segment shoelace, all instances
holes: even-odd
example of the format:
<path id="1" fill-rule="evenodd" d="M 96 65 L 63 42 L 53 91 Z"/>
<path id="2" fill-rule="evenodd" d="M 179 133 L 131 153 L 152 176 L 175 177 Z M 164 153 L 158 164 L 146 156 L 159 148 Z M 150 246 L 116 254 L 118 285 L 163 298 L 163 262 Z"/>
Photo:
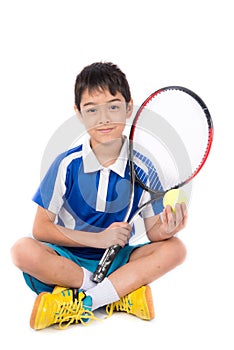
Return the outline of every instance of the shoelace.
<path id="1" fill-rule="evenodd" d="M 107 305 L 106 308 L 106 312 L 109 318 L 113 314 L 114 310 L 119 311 L 124 311 L 128 313 L 130 313 L 132 309 L 132 305 L 130 303 L 127 295 L 123 297 L 120 300 L 113 303 Z"/>
<path id="2" fill-rule="evenodd" d="M 83 305 L 82 301 L 80 300 L 75 299 L 75 301 L 68 302 L 61 304 L 62 303 L 57 303 L 58 310 L 55 314 L 55 318 L 54 323 L 58 323 L 60 329 L 64 329 L 68 327 L 70 324 L 79 322 L 86 326 L 93 322 L 95 320 L 101 321 L 99 320 L 101 319 L 96 318 L 93 313 L 93 312 L 84 308 Z"/>

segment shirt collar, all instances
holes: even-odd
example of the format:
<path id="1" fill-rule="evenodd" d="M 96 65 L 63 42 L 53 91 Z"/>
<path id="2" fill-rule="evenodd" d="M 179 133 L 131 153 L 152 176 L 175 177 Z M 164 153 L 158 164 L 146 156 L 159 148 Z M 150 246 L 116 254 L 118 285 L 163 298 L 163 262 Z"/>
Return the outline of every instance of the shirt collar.
<path id="1" fill-rule="evenodd" d="M 83 156 L 84 172 L 87 173 L 95 172 L 104 169 L 104 168 L 99 162 L 95 155 L 90 146 L 90 139 L 86 137 L 83 143 Z M 107 169 L 111 170 L 123 178 L 125 174 L 126 162 L 127 164 L 128 156 L 128 141 L 126 137 L 125 137 L 123 145 L 120 152 L 119 156 L 115 162 L 115 163 L 111 164 Z"/>

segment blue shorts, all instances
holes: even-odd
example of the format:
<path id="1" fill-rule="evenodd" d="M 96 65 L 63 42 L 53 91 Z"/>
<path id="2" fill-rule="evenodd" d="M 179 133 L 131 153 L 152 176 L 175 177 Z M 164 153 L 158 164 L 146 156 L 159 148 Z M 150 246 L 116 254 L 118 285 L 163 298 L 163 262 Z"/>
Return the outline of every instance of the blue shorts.
<path id="1" fill-rule="evenodd" d="M 58 246 L 51 244 L 47 243 L 47 245 L 55 251 L 56 251 L 58 255 L 65 257 L 74 262 L 78 265 L 92 272 L 94 272 L 98 266 L 99 260 L 92 260 L 80 257 L 75 255 L 68 250 L 64 247 Z M 118 253 L 116 257 L 111 265 L 107 274 L 107 276 L 113 272 L 120 267 L 126 264 L 129 260 L 131 254 L 135 249 L 149 243 L 144 243 L 146 244 L 131 245 L 123 247 Z M 38 294 L 42 292 L 52 292 L 55 286 L 56 285 L 49 285 L 42 282 L 27 273 L 23 273 L 23 275 L 27 284 L 32 290 Z"/>

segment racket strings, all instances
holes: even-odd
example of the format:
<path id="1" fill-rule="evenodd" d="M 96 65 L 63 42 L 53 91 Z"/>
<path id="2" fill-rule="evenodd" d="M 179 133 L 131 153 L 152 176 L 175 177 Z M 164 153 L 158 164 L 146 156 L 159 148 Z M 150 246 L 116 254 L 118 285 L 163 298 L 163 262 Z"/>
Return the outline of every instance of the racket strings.
<path id="1" fill-rule="evenodd" d="M 133 144 L 134 154 L 135 172 L 138 179 L 146 186 L 154 191 L 162 190 L 166 191 L 172 188 L 178 187 L 188 181 L 196 175 L 202 167 L 208 156 L 213 138 L 212 121 L 208 111 L 204 104 L 195 94 L 184 88 L 176 87 L 171 88 L 170 87 L 158 91 L 150 96 L 142 105 L 134 121 L 134 127 L 130 138 Z"/>

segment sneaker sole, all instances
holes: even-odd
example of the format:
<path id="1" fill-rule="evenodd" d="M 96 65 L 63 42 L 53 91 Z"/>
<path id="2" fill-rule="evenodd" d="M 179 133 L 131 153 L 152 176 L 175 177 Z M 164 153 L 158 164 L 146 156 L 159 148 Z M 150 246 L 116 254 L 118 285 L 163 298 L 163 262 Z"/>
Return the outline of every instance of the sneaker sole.
<path id="1" fill-rule="evenodd" d="M 149 285 L 146 285 L 145 288 L 145 295 L 148 307 L 149 313 L 149 320 L 151 320 L 155 318 L 155 316 L 153 300 L 151 289 Z"/>
<path id="2" fill-rule="evenodd" d="M 39 294 L 36 299 L 34 304 L 30 319 L 30 327 L 33 329 L 40 329 L 37 321 L 37 317 L 39 308 L 40 307 L 41 299 L 44 296 L 42 295 L 48 294 L 45 292 L 43 292 Z"/>

